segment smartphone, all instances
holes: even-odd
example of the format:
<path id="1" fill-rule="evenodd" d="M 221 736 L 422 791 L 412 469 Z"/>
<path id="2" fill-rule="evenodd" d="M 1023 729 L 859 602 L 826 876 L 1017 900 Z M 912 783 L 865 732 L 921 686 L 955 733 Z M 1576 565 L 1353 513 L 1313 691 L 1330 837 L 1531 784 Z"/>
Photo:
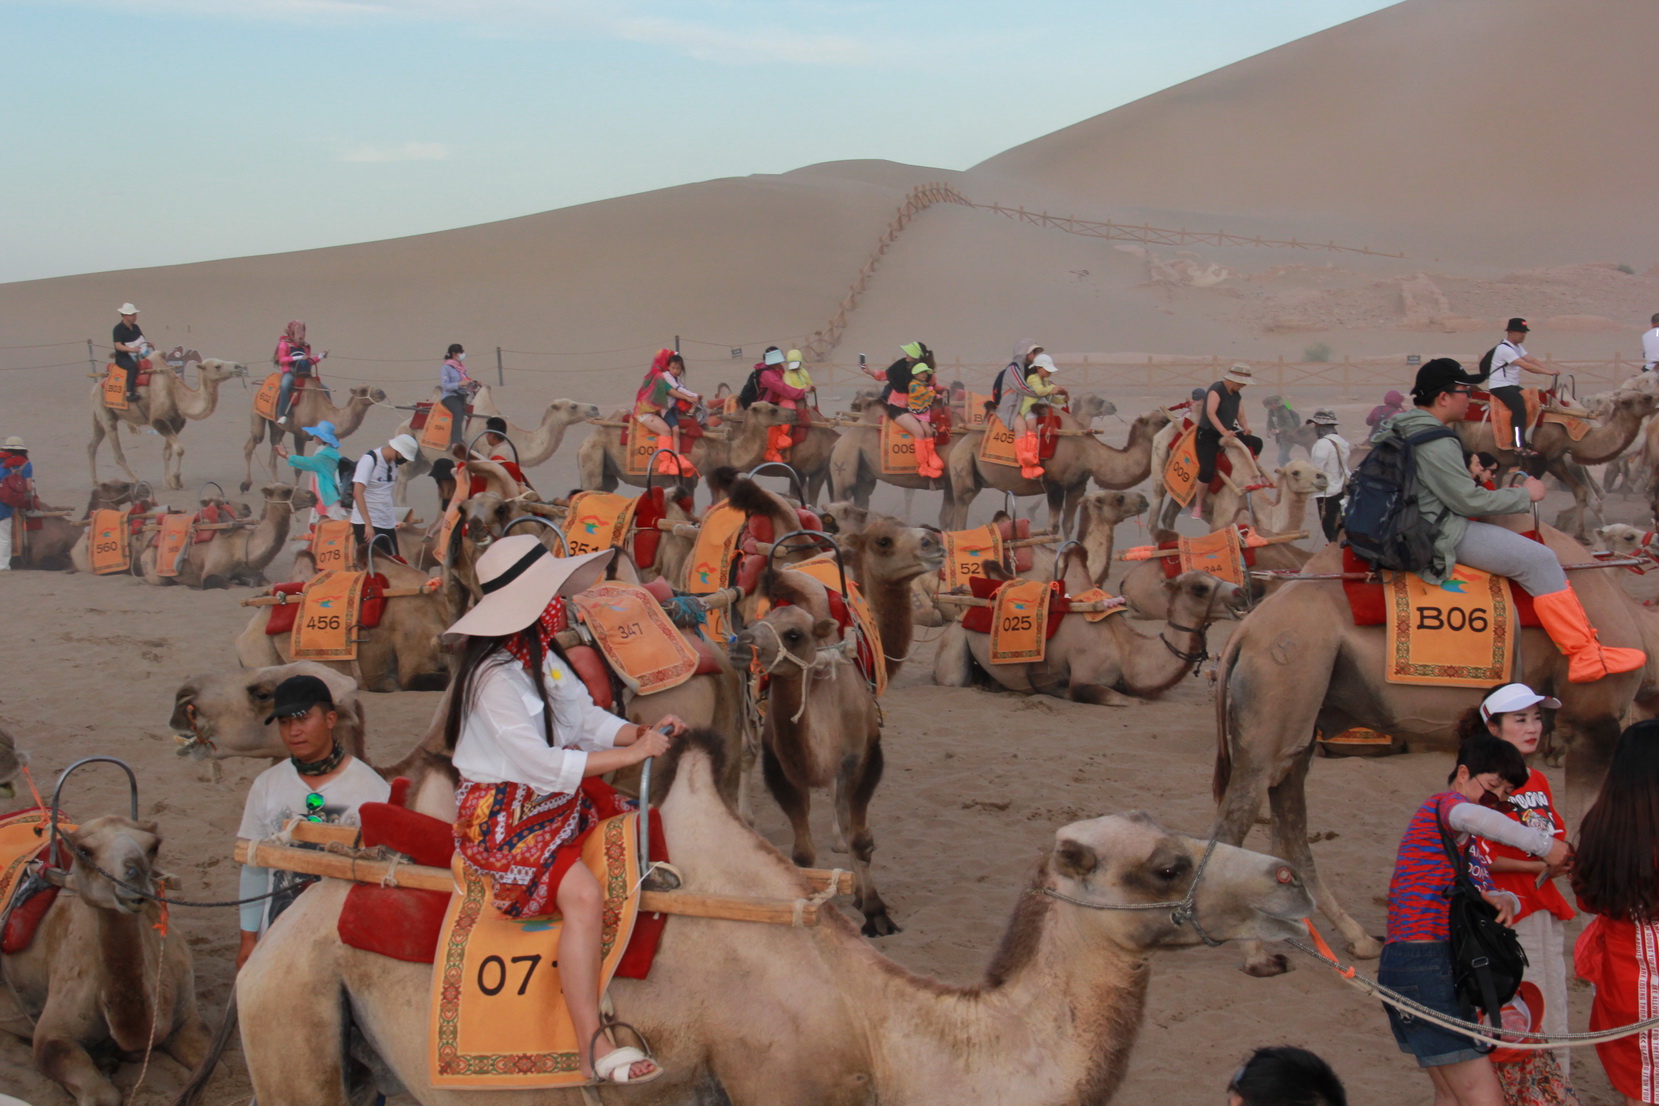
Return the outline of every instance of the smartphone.
<path id="1" fill-rule="evenodd" d="M 865 354 L 861 353 L 858 356 L 859 364 L 861 368 L 865 367 L 867 364 L 867 358 Z"/>

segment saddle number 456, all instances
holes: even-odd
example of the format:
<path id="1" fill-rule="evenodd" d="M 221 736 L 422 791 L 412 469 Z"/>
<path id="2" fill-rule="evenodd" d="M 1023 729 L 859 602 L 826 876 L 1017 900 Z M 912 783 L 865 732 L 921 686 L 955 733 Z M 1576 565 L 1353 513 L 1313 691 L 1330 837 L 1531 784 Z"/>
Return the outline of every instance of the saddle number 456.
<path id="1" fill-rule="evenodd" d="M 1459 607 L 1443 608 L 1432 606 L 1420 606 L 1415 609 L 1418 616 L 1417 630 L 1441 630 L 1485 632 L 1491 627 L 1486 607 L 1465 608 Z"/>
<path id="2" fill-rule="evenodd" d="M 328 615 L 313 615 L 305 621 L 305 628 L 309 630 L 324 631 L 340 630 L 342 623 L 341 616 L 336 614 Z"/>

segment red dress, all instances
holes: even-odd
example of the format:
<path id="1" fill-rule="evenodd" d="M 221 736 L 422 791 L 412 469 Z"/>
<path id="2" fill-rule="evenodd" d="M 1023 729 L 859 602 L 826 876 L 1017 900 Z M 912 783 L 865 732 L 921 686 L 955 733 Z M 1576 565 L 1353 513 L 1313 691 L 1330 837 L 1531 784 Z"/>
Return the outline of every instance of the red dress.
<path id="1" fill-rule="evenodd" d="M 1589 1029 L 1594 1032 L 1630 1024 L 1659 1015 L 1659 926 L 1597 915 L 1577 940 L 1574 950 L 1575 973 L 1595 987 Z M 1595 1046 L 1613 1088 L 1625 1096 L 1650 1104 L 1659 1099 L 1659 1031 L 1651 1030 Z"/>

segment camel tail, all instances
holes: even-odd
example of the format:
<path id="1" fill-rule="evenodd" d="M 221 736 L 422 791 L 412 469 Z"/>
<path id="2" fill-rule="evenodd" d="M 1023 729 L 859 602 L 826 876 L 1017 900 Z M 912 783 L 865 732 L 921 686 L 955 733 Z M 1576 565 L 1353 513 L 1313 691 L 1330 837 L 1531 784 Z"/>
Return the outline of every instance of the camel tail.
<path id="1" fill-rule="evenodd" d="M 1212 795 L 1218 806 L 1226 795 L 1231 776 L 1229 679 L 1232 666 L 1236 660 L 1239 634 L 1232 634 L 1217 665 L 1216 711 L 1217 750 L 1212 780 Z"/>
<path id="2" fill-rule="evenodd" d="M 200 1099 L 217 1066 L 237 1022 L 237 1001 L 236 988 L 233 980 L 220 1025 L 204 1058 L 169 1106 L 194 1106 Z"/>

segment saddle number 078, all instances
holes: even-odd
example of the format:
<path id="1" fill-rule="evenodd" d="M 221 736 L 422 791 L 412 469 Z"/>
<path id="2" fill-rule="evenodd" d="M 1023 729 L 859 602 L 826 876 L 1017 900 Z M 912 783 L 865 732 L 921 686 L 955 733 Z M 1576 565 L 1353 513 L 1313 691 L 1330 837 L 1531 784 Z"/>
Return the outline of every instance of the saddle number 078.
<path id="1" fill-rule="evenodd" d="M 484 996 L 493 997 L 500 994 L 508 984 L 508 961 L 497 955 L 487 956 L 480 962 L 476 977 L 477 988 Z M 515 993 L 518 997 L 525 995 L 535 971 L 542 959 L 540 954 L 511 957 L 512 965 L 527 964 Z"/>
<path id="2" fill-rule="evenodd" d="M 1417 630 L 1441 630 L 1484 632 L 1490 628 L 1489 617 L 1484 606 L 1465 609 L 1460 607 L 1442 608 L 1431 606 L 1421 606 L 1417 608 L 1418 619 Z"/>

